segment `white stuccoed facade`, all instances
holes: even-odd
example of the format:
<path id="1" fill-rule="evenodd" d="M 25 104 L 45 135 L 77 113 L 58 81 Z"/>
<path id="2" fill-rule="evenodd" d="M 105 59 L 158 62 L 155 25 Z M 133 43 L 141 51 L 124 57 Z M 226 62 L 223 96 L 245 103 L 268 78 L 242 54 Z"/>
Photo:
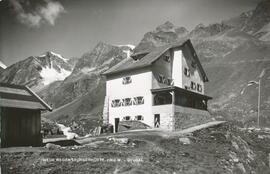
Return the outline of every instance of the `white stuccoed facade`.
<path id="1" fill-rule="evenodd" d="M 145 118 L 141 121 L 149 125 L 153 122 L 152 118 L 147 115 L 152 115 L 152 96 L 151 92 L 152 84 L 152 73 L 149 69 L 145 69 L 130 73 L 126 73 L 122 75 L 117 76 L 107 80 L 106 87 L 106 97 L 109 104 L 108 105 L 109 123 L 115 126 L 115 118 L 120 118 L 121 122 L 125 116 L 130 116 L 133 121 L 137 115 L 141 115 Z M 112 100 L 118 99 L 131 98 L 137 97 L 138 96 L 144 96 L 144 104 L 127 106 L 113 107 L 111 106 Z M 129 84 L 122 84 L 123 77 L 127 77 L 125 76 L 130 76 L 133 81 Z"/>
<path id="2" fill-rule="evenodd" d="M 141 68 L 120 72 L 107 76 L 106 87 L 106 94 L 103 115 L 105 121 L 113 125 L 115 130 L 115 122 L 118 117 L 119 121 L 123 121 L 125 116 L 130 116 L 131 120 L 135 120 L 135 116 L 141 115 L 143 118 L 142 122 L 154 128 L 155 114 L 160 115 L 160 126 L 159 128 L 172 130 L 180 124 L 174 122 L 181 119 L 175 119 L 175 115 L 185 111 L 187 114 L 192 110 L 181 106 L 177 106 L 173 103 L 160 105 L 154 105 L 154 95 L 151 90 L 156 89 L 161 89 L 174 86 L 183 89 L 191 84 L 191 81 L 202 86 L 202 91 L 191 89 L 187 89 L 196 94 L 204 95 L 204 82 L 202 74 L 197 66 L 191 66 L 195 59 L 191 58 L 193 53 L 184 47 L 179 47 L 170 49 L 165 52 L 149 66 Z M 134 98 L 134 97 L 143 96 L 144 100 L 144 104 L 126 106 L 112 107 L 112 101 L 117 99 Z M 159 73 L 169 79 L 173 79 L 174 83 L 173 85 L 165 84 L 158 81 Z M 124 77 L 130 77 L 133 82 L 126 84 L 122 83 Z M 188 68 L 190 72 L 189 76 L 184 75 L 184 68 Z M 164 57 L 170 55 L 170 61 L 168 62 L 163 60 Z M 186 56 L 191 56 L 188 58 L 184 57 Z"/>
<path id="3" fill-rule="evenodd" d="M 172 70 L 172 78 L 174 81 L 174 85 L 178 87 L 181 87 L 182 89 L 183 85 L 182 74 L 183 70 L 182 61 L 183 57 L 182 50 L 177 50 L 179 51 L 174 51 L 173 65 Z"/>

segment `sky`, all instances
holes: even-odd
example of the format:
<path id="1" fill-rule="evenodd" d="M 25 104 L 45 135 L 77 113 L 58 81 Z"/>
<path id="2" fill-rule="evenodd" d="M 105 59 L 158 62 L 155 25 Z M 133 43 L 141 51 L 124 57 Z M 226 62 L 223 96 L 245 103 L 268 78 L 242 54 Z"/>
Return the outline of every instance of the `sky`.
<path id="1" fill-rule="evenodd" d="M 206 25 L 228 19 L 255 8 L 259 0 L 0 0 L 0 60 L 7 65 L 10 65 L 31 56 L 37 56 L 42 54 L 47 51 L 53 51 L 62 55 L 67 58 L 74 57 L 80 57 L 85 53 L 91 51 L 95 46 L 100 41 L 115 45 L 131 44 L 137 45 L 143 37 L 146 32 L 154 30 L 157 26 L 169 21 L 176 25 L 185 27 L 190 31 L 197 25 L 201 23 Z"/>

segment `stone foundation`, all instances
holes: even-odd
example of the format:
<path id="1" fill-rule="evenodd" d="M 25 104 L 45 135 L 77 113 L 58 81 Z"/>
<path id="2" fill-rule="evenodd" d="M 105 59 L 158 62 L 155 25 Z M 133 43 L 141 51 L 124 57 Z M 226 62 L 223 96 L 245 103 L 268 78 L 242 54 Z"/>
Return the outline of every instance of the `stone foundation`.
<path id="1" fill-rule="evenodd" d="M 160 128 L 163 129 L 170 130 L 174 130 L 174 114 L 172 113 L 161 113 L 160 116 Z"/>
<path id="2" fill-rule="evenodd" d="M 176 107 L 174 118 L 174 129 L 176 130 L 183 129 L 194 126 L 213 121 L 213 118 L 208 111 L 190 108 L 183 107 L 177 106 Z"/>

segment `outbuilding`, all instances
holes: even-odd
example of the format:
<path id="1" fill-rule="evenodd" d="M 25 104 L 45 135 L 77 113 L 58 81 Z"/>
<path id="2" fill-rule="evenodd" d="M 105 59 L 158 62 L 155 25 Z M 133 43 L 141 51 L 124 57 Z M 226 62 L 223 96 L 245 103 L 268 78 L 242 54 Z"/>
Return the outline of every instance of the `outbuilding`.
<path id="1" fill-rule="evenodd" d="M 52 108 L 45 102 L 34 92 L 30 88 L 26 86 L 15 85 L 11 84 L 0 83 L 0 117 L 1 143 L 1 147 L 31 146 L 42 146 L 41 123 L 41 111 L 47 110 L 52 111 Z"/>

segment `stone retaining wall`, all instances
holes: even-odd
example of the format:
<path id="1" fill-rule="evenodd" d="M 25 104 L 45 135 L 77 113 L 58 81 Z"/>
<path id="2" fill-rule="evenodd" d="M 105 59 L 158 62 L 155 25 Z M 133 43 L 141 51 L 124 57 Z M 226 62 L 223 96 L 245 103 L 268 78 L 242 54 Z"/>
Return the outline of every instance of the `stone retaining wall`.
<path id="1" fill-rule="evenodd" d="M 183 129 L 201 124 L 209 122 L 214 120 L 213 118 L 208 111 L 196 109 L 184 107 L 176 106 L 175 105 L 174 123 L 174 129 Z"/>

